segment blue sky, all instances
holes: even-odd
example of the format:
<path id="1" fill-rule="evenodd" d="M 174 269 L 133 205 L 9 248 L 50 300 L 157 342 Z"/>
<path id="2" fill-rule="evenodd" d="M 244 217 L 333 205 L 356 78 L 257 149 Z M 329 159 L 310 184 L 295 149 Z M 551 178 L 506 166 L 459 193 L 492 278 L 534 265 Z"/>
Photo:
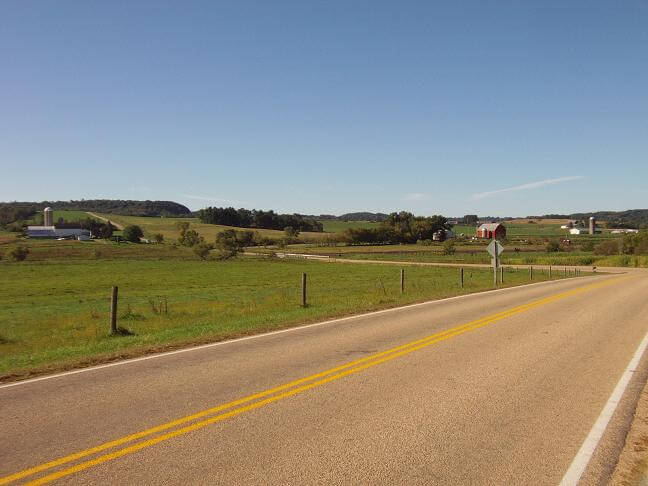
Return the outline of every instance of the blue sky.
<path id="1" fill-rule="evenodd" d="M 535 215 L 548 213 L 648 207 L 648 0 L 610 1 L 494 1 L 422 2 L 336 1 L 218 2 L 5 0 L 0 5 L 0 201 L 107 198 L 175 200 L 195 209 L 212 204 L 318 214 L 363 210 L 379 211 L 408 210 L 421 214 Z"/>

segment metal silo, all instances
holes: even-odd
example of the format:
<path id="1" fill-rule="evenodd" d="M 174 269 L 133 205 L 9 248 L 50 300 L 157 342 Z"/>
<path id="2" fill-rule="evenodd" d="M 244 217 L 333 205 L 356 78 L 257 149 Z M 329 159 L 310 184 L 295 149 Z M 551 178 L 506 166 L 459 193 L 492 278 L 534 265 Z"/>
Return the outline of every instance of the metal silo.
<path id="1" fill-rule="evenodd" d="M 53 211 L 51 207 L 46 207 L 44 210 L 44 226 L 53 226 Z"/>
<path id="2" fill-rule="evenodd" d="M 595 228 L 596 224 L 595 217 L 590 217 L 589 220 L 589 233 L 590 235 L 594 235 L 595 233 Z"/>

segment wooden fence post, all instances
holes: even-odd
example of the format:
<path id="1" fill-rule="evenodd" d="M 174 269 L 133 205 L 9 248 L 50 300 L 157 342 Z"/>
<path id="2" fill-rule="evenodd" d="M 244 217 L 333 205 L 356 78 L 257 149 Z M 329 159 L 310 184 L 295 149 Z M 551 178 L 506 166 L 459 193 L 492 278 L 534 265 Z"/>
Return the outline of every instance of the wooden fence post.
<path id="1" fill-rule="evenodd" d="M 306 273 L 302 273 L 302 289 L 301 304 L 302 308 L 307 306 L 307 277 Z"/>
<path id="2" fill-rule="evenodd" d="M 400 291 L 402 295 L 404 293 L 405 285 L 405 274 L 404 269 L 400 269 Z"/>
<path id="3" fill-rule="evenodd" d="M 552 276 L 552 268 L 550 264 L 549 266 L 549 277 L 551 280 Z"/>
<path id="4" fill-rule="evenodd" d="M 111 334 L 117 334 L 117 320 L 118 298 L 118 287 L 113 285 L 111 299 L 110 323 Z"/>
<path id="5" fill-rule="evenodd" d="M 464 288 L 464 270 L 462 267 L 460 270 L 460 276 L 461 288 Z"/>
<path id="6" fill-rule="evenodd" d="M 504 268 L 503 266 L 499 268 L 501 268 L 501 275 L 500 280 L 501 284 L 504 284 Z"/>
<path id="7" fill-rule="evenodd" d="M 529 274 L 530 280 L 533 280 L 533 268 L 531 265 L 529 268 Z"/>

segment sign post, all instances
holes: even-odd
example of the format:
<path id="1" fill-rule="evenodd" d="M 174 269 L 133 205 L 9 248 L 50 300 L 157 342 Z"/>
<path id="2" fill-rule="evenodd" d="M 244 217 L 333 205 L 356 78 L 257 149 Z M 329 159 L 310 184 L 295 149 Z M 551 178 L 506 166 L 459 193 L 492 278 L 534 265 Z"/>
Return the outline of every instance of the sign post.
<path id="1" fill-rule="evenodd" d="M 504 251 L 504 247 L 495 239 L 493 239 L 487 248 L 488 253 L 492 256 L 491 261 L 493 266 L 494 284 L 497 287 L 498 275 L 498 271 L 500 264 L 499 259 L 499 255 Z"/>

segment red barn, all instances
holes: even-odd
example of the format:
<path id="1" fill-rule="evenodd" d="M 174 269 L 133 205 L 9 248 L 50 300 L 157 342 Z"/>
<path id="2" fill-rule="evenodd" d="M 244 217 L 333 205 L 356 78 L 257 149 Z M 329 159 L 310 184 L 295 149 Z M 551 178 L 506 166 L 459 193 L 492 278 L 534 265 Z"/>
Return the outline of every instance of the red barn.
<path id="1" fill-rule="evenodd" d="M 500 223 L 486 223 L 479 226 L 477 230 L 477 238 L 494 239 L 502 239 L 506 238 L 506 229 L 504 225 Z"/>

